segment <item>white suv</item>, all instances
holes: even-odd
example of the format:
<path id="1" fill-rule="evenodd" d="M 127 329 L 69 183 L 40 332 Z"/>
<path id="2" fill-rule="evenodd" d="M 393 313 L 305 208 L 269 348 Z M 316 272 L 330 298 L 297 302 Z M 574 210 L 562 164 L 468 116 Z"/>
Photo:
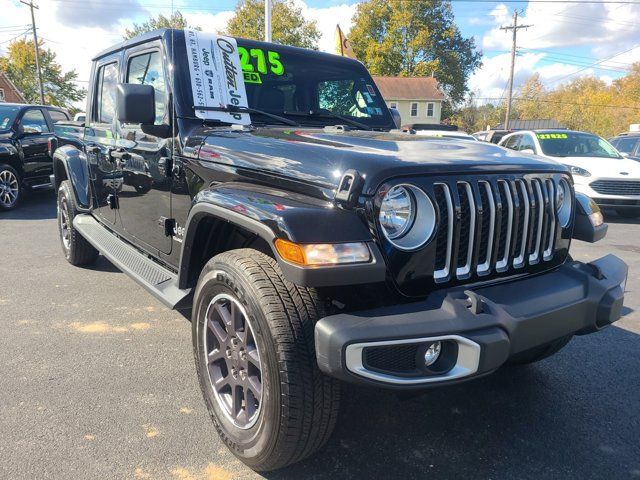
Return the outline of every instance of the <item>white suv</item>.
<path id="1" fill-rule="evenodd" d="M 506 136 L 499 142 L 500 146 L 526 153 L 540 155 L 557 161 L 570 167 L 574 179 L 576 191 L 583 193 L 594 199 L 601 207 L 613 207 L 620 215 L 628 218 L 640 216 L 640 162 L 625 158 L 607 141 L 593 134 L 583 132 L 564 130 L 537 130 L 533 131 L 519 131 Z"/>

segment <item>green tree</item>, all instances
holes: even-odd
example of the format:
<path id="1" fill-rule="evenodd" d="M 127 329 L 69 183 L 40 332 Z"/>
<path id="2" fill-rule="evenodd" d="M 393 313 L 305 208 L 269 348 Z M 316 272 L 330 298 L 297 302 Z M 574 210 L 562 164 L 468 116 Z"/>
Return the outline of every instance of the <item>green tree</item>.
<path id="1" fill-rule="evenodd" d="M 180 11 L 176 11 L 168 17 L 161 14 L 156 17 L 150 17 L 149 20 L 141 24 L 134 24 L 132 29 L 125 29 L 124 39 L 126 40 L 147 32 L 149 32 L 157 29 L 168 28 L 182 29 L 195 27 L 188 26 L 187 20 Z M 199 26 L 194 29 L 200 30 Z"/>
<path id="2" fill-rule="evenodd" d="M 474 38 L 463 38 L 455 22 L 450 2 L 443 0 L 369 0 L 359 4 L 353 20 L 354 24 L 349 36 L 353 49 L 359 59 L 376 75 L 405 76 L 423 76 L 434 75 L 453 104 L 461 102 L 468 90 L 467 81 L 472 72 L 481 65 L 481 52 L 476 51 Z"/>
<path id="3" fill-rule="evenodd" d="M 40 64 L 42 72 L 45 102 L 51 105 L 72 108 L 72 104 L 81 100 L 86 96 L 86 90 L 79 87 L 74 83 L 78 76 L 75 70 L 64 72 L 61 66 L 56 62 L 56 54 L 51 50 L 43 46 L 44 42 L 40 41 L 39 52 Z M 0 71 L 4 72 L 24 95 L 27 103 L 40 103 L 39 86 L 35 58 L 34 41 L 22 39 L 11 43 L 8 48 L 6 56 L 0 58 Z"/>
<path id="4" fill-rule="evenodd" d="M 321 36 L 315 21 L 304 21 L 301 8 L 297 7 L 292 0 L 274 0 L 272 10 L 272 33 L 273 41 L 281 44 L 313 49 L 317 49 L 319 40 Z M 227 33 L 232 36 L 258 40 L 264 40 L 264 2 L 260 0 L 242 0 L 237 3 L 234 16 L 229 21 L 227 27 Z"/>

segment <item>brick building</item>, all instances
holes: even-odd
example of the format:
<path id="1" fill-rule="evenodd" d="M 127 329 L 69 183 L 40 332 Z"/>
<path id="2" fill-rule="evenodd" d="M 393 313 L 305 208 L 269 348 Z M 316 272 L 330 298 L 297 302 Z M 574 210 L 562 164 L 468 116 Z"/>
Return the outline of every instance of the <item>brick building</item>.
<path id="1" fill-rule="evenodd" d="M 3 72 L 0 72 L 0 103 L 27 103 L 23 95 L 11 81 Z"/>

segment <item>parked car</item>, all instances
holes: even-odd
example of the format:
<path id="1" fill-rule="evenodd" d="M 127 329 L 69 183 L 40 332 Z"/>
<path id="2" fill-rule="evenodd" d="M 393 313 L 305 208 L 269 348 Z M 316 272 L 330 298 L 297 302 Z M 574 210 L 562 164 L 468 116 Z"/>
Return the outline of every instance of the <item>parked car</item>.
<path id="1" fill-rule="evenodd" d="M 481 131 L 473 133 L 472 136 L 481 141 L 498 144 L 503 137 L 510 133 L 514 130 L 487 130 L 485 131 Z"/>
<path id="2" fill-rule="evenodd" d="M 48 154 L 48 142 L 53 136 L 53 127 L 55 122 L 69 119 L 67 112 L 56 107 L 18 104 L 0 103 L 0 211 L 7 211 L 16 207 L 24 193 L 25 188 L 37 189 L 51 188 L 52 160 Z"/>
<path id="3" fill-rule="evenodd" d="M 362 63 L 349 58 L 281 45 L 180 30 L 158 30 L 123 42 L 95 56 L 88 90 L 87 120 L 82 139 L 60 137 L 54 153 L 60 239 L 64 256 L 73 265 L 92 264 L 101 253 L 169 307 L 191 313 L 194 357 L 202 394 L 218 434 L 236 456 L 257 471 L 279 469 L 312 454 L 327 441 L 338 418 L 341 381 L 405 391 L 449 385 L 487 375 L 505 364 L 526 364 L 546 358 L 564 347 L 575 334 L 593 333 L 620 319 L 628 266 L 612 254 L 587 264 L 569 258 L 571 238 L 595 242 L 607 233 L 598 210 L 584 195 L 575 195 L 569 169 L 559 163 L 473 141 L 455 142 L 399 133 L 375 83 Z M 132 170 L 149 172 L 149 190 L 138 192 L 126 184 L 114 187 L 115 174 L 125 177 Z"/>
<path id="4" fill-rule="evenodd" d="M 609 140 L 610 143 L 622 154 L 629 157 L 640 160 L 640 132 L 629 132 L 625 133 L 621 133 Z"/>
<path id="5" fill-rule="evenodd" d="M 500 143 L 501 146 L 524 153 L 534 154 L 553 159 L 568 166 L 573 174 L 576 190 L 592 198 L 600 207 L 614 207 L 619 215 L 631 218 L 640 216 L 640 163 L 623 157 L 609 142 L 595 135 L 583 132 L 563 130 L 536 130 L 534 131 L 518 131 L 503 138 Z"/>

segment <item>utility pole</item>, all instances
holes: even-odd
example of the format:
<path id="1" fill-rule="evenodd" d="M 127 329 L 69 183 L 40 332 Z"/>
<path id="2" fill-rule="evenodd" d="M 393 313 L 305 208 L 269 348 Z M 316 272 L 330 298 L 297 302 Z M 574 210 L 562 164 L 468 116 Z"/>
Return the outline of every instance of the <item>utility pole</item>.
<path id="1" fill-rule="evenodd" d="M 272 42 L 272 4 L 271 0 L 265 0 L 265 42 Z"/>
<path id="2" fill-rule="evenodd" d="M 33 4 L 33 0 L 30 0 L 28 4 L 25 0 L 20 0 L 20 3 L 24 4 L 30 7 L 32 22 L 32 28 L 34 40 L 35 48 L 35 54 L 36 66 L 39 84 L 40 101 L 43 106 L 45 104 L 43 82 L 42 78 L 42 74 L 40 66 L 39 55 L 38 42 L 36 25 L 34 12 L 34 8 L 36 9 L 40 8 Z"/>
<path id="3" fill-rule="evenodd" d="M 506 111 L 504 127 L 505 129 L 509 129 L 509 123 L 511 111 L 513 89 L 514 71 L 516 53 L 517 43 L 517 32 L 519 29 L 531 27 L 533 25 L 518 25 L 518 12 L 515 10 L 513 17 L 513 25 L 500 27 L 500 29 L 505 31 L 512 30 L 513 34 L 512 40 L 511 61 L 509 82 L 507 107 Z"/>

